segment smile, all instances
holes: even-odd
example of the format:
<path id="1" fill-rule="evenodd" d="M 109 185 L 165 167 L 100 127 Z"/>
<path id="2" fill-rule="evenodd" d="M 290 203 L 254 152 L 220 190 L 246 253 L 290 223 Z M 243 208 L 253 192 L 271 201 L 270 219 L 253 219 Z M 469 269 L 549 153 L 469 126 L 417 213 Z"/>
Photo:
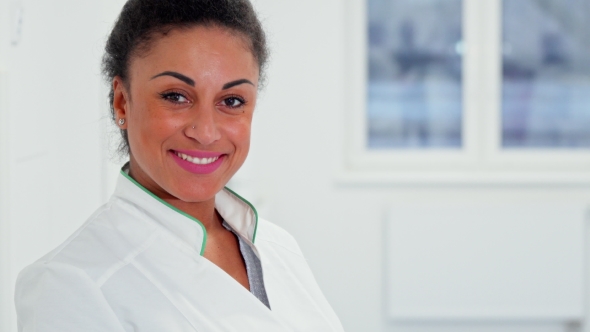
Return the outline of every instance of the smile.
<path id="1" fill-rule="evenodd" d="M 179 152 L 175 152 L 176 155 L 186 161 L 199 165 L 205 165 L 210 164 L 218 160 L 219 156 L 218 157 L 204 158 L 192 157 L 188 155 Z"/>
<path id="2" fill-rule="evenodd" d="M 177 165 L 189 172 L 195 174 L 209 174 L 215 172 L 224 162 L 228 157 L 228 155 L 219 152 L 190 150 L 169 150 L 170 155 Z"/>

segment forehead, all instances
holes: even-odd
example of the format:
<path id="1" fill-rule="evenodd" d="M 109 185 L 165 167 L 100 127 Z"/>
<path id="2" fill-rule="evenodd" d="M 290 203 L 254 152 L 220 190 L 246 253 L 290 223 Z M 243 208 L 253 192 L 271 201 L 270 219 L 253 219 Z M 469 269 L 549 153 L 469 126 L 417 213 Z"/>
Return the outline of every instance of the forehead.
<path id="1" fill-rule="evenodd" d="M 254 80 L 258 79 L 258 65 L 248 44 L 247 39 L 239 34 L 228 29 L 216 26 L 196 26 L 188 28 L 177 28 L 164 33 L 157 33 L 149 43 L 149 47 L 130 59 L 129 73 L 132 79 L 155 74 L 164 71 L 174 70 L 193 77 L 197 80 L 205 76 L 228 77 L 232 78 L 236 76 L 247 77 Z"/>

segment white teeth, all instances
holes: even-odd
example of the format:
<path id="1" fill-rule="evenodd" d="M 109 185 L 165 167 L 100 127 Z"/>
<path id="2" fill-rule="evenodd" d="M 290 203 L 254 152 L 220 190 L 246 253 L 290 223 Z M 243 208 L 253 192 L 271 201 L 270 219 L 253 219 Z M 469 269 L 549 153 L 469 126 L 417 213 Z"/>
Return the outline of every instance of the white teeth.
<path id="1" fill-rule="evenodd" d="M 183 159 L 192 163 L 197 164 L 203 165 L 212 163 L 216 161 L 220 157 L 202 158 L 192 157 L 185 154 L 180 153 L 176 152 L 177 156 Z"/>

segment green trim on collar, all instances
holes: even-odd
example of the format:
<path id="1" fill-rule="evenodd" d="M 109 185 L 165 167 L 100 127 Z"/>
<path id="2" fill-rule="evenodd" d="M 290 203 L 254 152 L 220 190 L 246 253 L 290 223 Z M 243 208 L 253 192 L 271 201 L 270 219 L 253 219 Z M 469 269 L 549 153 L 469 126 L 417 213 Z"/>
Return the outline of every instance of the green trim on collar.
<path id="1" fill-rule="evenodd" d="M 254 245 L 256 236 L 258 223 L 258 215 L 257 211 L 253 205 L 248 201 L 238 194 L 229 188 L 227 187 L 224 188 L 237 197 L 248 205 L 249 205 L 252 210 L 254 211 L 255 219 L 255 226 L 252 238 L 252 242 Z"/>
<path id="2" fill-rule="evenodd" d="M 123 170 L 121 170 L 121 174 L 124 176 L 141 189 L 148 194 L 166 206 L 186 217 L 194 221 L 200 225 L 202 229 L 204 234 L 203 239 L 200 255 L 203 256 L 206 247 L 207 237 L 207 231 L 203 224 L 197 219 L 182 211 L 161 199 L 140 184 L 132 178 Z"/>

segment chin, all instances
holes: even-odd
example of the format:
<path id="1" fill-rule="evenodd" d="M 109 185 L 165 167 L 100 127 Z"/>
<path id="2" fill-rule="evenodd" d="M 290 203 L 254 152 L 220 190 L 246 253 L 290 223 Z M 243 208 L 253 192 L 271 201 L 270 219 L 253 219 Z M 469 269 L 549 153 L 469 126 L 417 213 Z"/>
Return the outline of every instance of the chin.
<path id="1" fill-rule="evenodd" d="M 213 185 L 209 184 L 205 184 L 195 183 L 197 184 L 179 186 L 173 190 L 173 196 L 183 201 L 192 203 L 208 201 L 214 198 L 216 194 L 224 188 L 224 185 L 219 184 Z"/>

